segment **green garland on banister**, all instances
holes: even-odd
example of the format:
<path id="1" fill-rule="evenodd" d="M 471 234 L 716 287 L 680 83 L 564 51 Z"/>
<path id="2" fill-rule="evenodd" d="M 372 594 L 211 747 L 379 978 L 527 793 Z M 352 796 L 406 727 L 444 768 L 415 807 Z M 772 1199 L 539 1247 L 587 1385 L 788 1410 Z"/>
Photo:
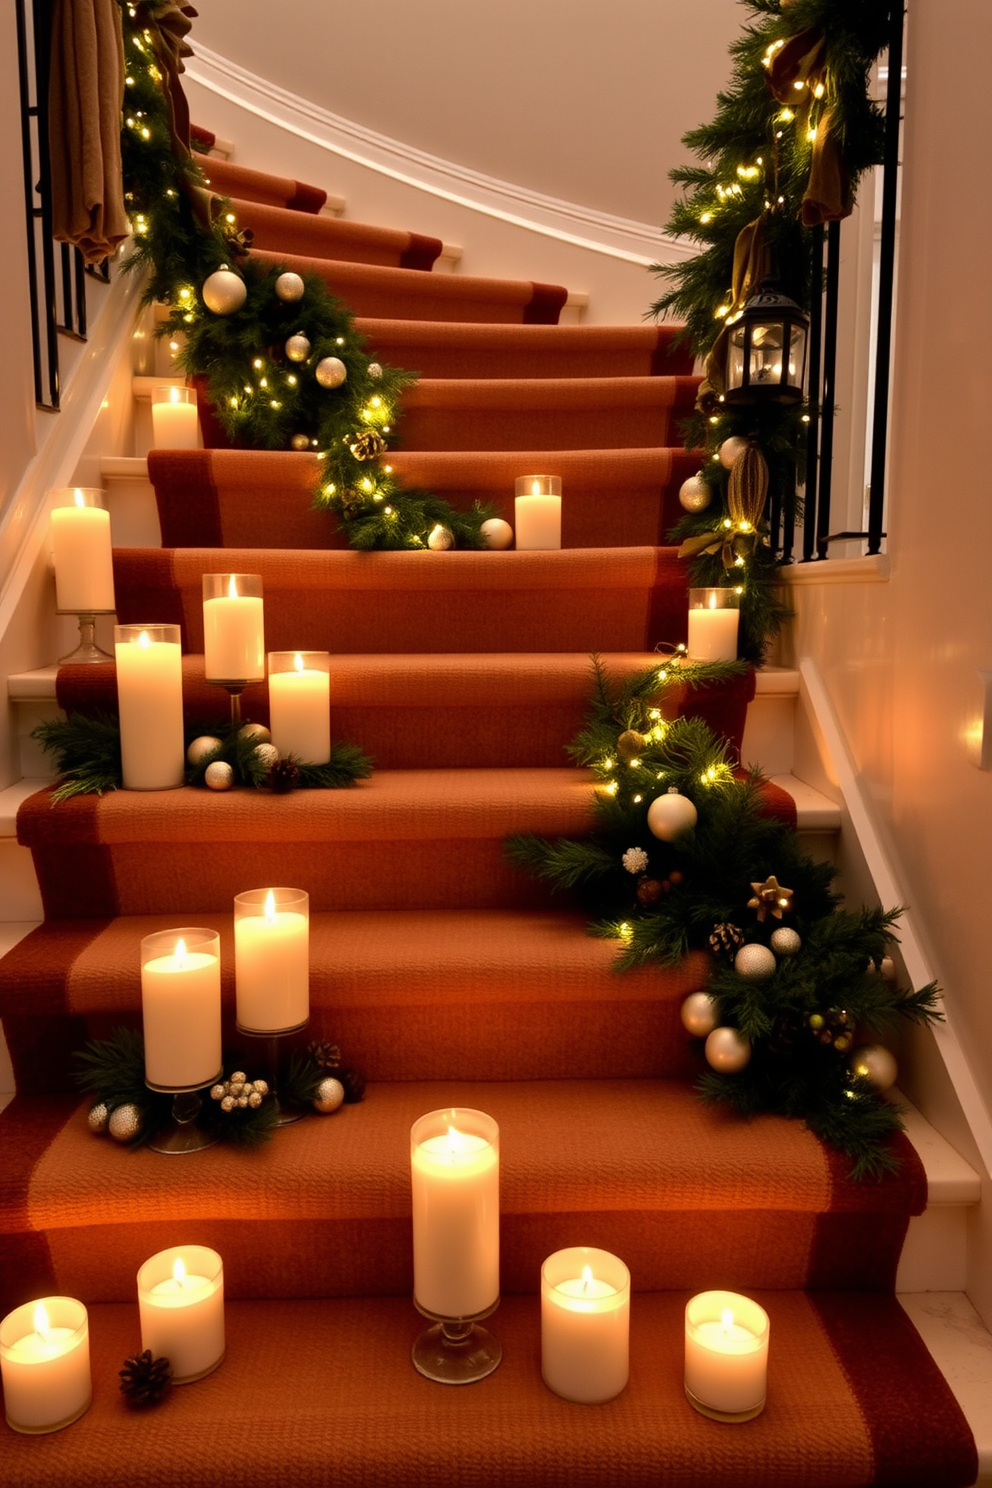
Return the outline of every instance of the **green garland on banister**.
<path id="1" fill-rule="evenodd" d="M 122 142 L 125 199 L 133 230 L 133 248 L 124 268 L 147 268 L 146 300 L 164 301 L 170 314 L 158 332 L 171 338 L 177 367 L 204 384 L 208 401 L 227 438 L 242 448 L 309 451 L 319 458 L 313 501 L 335 514 L 353 546 L 365 549 L 424 549 L 436 528 L 448 529 L 439 545 L 484 548 L 481 525 L 495 510 L 480 503 L 460 513 L 432 493 L 403 487 L 383 459 L 397 430 L 399 395 L 417 375 L 381 364 L 367 354 L 350 314 L 314 272 L 288 278 L 280 266 L 266 267 L 250 256 L 251 232 L 240 232 L 229 202 L 212 194 L 200 166 L 174 135 L 172 95 L 181 67 L 174 28 L 177 12 L 155 0 L 120 0 L 126 65 Z M 221 301 L 207 288 L 212 283 L 220 287 Z"/>
<path id="2" fill-rule="evenodd" d="M 705 1039 L 709 1067 L 698 1082 L 702 1098 L 728 1104 L 744 1116 L 764 1111 L 802 1119 L 816 1134 L 851 1158 L 854 1177 L 879 1176 L 897 1163 L 886 1138 L 901 1127 L 899 1107 L 881 1097 L 892 1056 L 866 1042 L 901 1019 L 924 1024 L 941 1019 L 937 984 L 905 991 L 892 979 L 890 956 L 898 910 L 843 910 L 832 887 L 834 869 L 801 851 L 796 832 L 764 811 L 761 777 L 735 773 L 725 744 L 697 717 L 665 721 L 664 692 L 679 681 L 703 680 L 699 670 L 655 667 L 619 685 L 595 662 L 591 713 L 569 752 L 595 775 L 595 830 L 582 839 L 517 836 L 507 842 L 508 860 L 563 890 L 572 890 L 591 918 L 591 933 L 619 941 L 618 970 L 651 963 L 672 967 L 693 949 L 713 958 L 705 990 L 687 998 L 682 1018 L 689 1033 Z"/>

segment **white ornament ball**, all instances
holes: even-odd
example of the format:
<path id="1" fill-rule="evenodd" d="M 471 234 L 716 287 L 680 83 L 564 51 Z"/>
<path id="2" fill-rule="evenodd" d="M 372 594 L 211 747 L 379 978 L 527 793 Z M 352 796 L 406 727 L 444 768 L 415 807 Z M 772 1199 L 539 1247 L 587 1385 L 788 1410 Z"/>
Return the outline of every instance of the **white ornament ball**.
<path id="1" fill-rule="evenodd" d="M 798 953 L 802 944 L 801 938 L 797 932 L 790 927 L 780 927 L 771 933 L 770 942 L 771 947 L 776 956 L 789 957 Z"/>
<path id="2" fill-rule="evenodd" d="M 334 389 L 342 385 L 347 377 L 347 369 L 344 363 L 339 357 L 329 356 L 321 359 L 316 366 L 315 373 L 316 379 L 320 385 L 326 389 Z"/>
<path id="3" fill-rule="evenodd" d="M 673 789 L 654 800 L 648 808 L 647 825 L 652 834 L 660 840 L 670 842 L 686 831 L 695 826 L 698 818 L 697 809 L 689 799 Z"/>
<path id="4" fill-rule="evenodd" d="M 112 1139 L 120 1143 L 127 1143 L 135 1139 L 140 1133 L 142 1124 L 140 1111 L 134 1104 L 126 1103 L 116 1107 L 110 1115 L 107 1125 L 107 1130 Z"/>
<path id="5" fill-rule="evenodd" d="M 345 1093 L 343 1084 L 334 1077 L 325 1077 L 320 1082 L 312 1102 L 314 1109 L 322 1114 L 329 1114 L 338 1109 L 344 1100 Z"/>
<path id="6" fill-rule="evenodd" d="M 849 1061 L 849 1067 L 854 1074 L 866 1079 L 880 1092 L 885 1092 L 895 1083 L 898 1072 L 896 1059 L 889 1050 L 879 1045 L 862 1045 L 852 1051 Z"/>
<path id="7" fill-rule="evenodd" d="M 300 332 L 291 336 L 286 340 L 284 349 L 289 360 L 298 363 L 305 362 L 311 351 L 311 344 L 307 337 Z"/>
<path id="8" fill-rule="evenodd" d="M 233 784 L 234 774 L 232 766 L 228 762 L 217 760 L 207 766 L 204 777 L 205 783 L 212 791 L 227 791 Z"/>
<path id="9" fill-rule="evenodd" d="M 304 451 L 308 449 L 310 445 L 309 437 L 305 434 L 301 433 L 297 433 L 292 436 L 290 441 L 292 449 L 296 451 Z"/>
<path id="10" fill-rule="evenodd" d="M 681 1021 L 686 1030 L 695 1037 L 705 1038 L 716 1028 L 718 1019 L 718 1009 L 715 1000 L 706 993 L 699 991 L 689 995 L 682 1004 L 681 1013 Z"/>
<path id="11" fill-rule="evenodd" d="M 268 742 L 264 742 L 257 745 L 254 751 L 255 757 L 267 767 L 270 767 L 279 760 L 279 752 L 276 746 Z"/>
<path id="12" fill-rule="evenodd" d="M 292 303 L 301 299 L 305 291 L 304 281 L 300 275 L 294 272 L 287 271 L 280 274 L 275 281 L 274 287 L 277 297 L 285 303 Z"/>
<path id="13" fill-rule="evenodd" d="M 437 523 L 428 534 L 427 545 L 431 551 L 440 552 L 450 550 L 454 545 L 454 540 L 452 532 L 445 524 Z"/>
<path id="14" fill-rule="evenodd" d="M 513 541 L 514 534 L 512 524 L 501 518 L 492 518 L 482 522 L 480 530 L 485 540 L 486 547 L 491 550 L 503 550 L 508 548 Z"/>
<path id="15" fill-rule="evenodd" d="M 383 370 L 381 366 L 378 362 L 370 362 L 367 369 L 368 375 L 372 380 L 380 380 L 383 374 Z"/>
<path id="16" fill-rule="evenodd" d="M 697 513 L 705 509 L 710 505 L 712 498 L 711 490 L 700 472 L 688 478 L 682 484 L 679 491 L 679 500 L 682 508 L 691 513 Z"/>
<path id="17" fill-rule="evenodd" d="M 734 968 L 737 974 L 746 980 L 757 981 L 764 980 L 773 975 L 776 969 L 776 959 L 772 950 L 762 944 L 750 943 L 741 947 L 734 958 Z"/>
<path id="18" fill-rule="evenodd" d="M 187 763 L 191 768 L 195 768 L 200 764 L 204 757 L 220 747 L 223 741 L 213 736 L 199 736 L 192 741 L 186 752 Z"/>
<path id="19" fill-rule="evenodd" d="M 88 1113 L 87 1122 L 90 1131 L 96 1134 L 102 1134 L 107 1130 L 110 1113 L 106 1102 L 98 1102 L 91 1107 Z"/>
<path id="20" fill-rule="evenodd" d="M 238 732 L 238 737 L 244 739 L 253 741 L 258 744 L 271 742 L 271 734 L 268 728 L 258 722 L 249 722 L 242 725 Z"/>
<path id="21" fill-rule="evenodd" d="M 202 297 L 207 308 L 214 313 L 220 315 L 229 315 L 240 309 L 244 304 L 247 297 L 247 288 L 243 279 L 228 268 L 224 267 L 210 274 L 202 286 Z"/>
<path id="22" fill-rule="evenodd" d="M 737 1073 L 745 1068 L 751 1057 L 751 1044 L 737 1029 L 725 1026 L 713 1029 L 706 1038 L 705 1049 L 705 1057 L 712 1068 L 718 1072 L 728 1074 Z"/>
<path id="23" fill-rule="evenodd" d="M 724 468 L 731 469 L 739 455 L 747 448 L 747 440 L 739 436 L 731 436 L 719 446 L 719 459 Z"/>

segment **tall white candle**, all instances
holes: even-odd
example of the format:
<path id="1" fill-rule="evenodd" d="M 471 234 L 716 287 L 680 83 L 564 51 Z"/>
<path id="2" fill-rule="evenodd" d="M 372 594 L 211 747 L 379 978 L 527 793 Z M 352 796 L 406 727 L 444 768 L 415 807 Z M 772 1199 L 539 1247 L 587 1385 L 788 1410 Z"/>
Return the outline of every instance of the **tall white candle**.
<path id="1" fill-rule="evenodd" d="M 235 936 L 237 1023 L 240 1028 L 254 1033 L 279 1032 L 300 1027 L 309 1018 L 309 897 L 305 891 L 281 888 L 250 891 L 235 896 Z"/>
<path id="2" fill-rule="evenodd" d="M 208 929 L 188 928 L 156 932 L 141 941 L 141 979 L 146 1083 L 152 1088 L 174 1091 L 199 1089 L 215 1080 L 222 1066 L 219 934 Z"/>
<path id="3" fill-rule="evenodd" d="M 561 478 L 556 476 L 527 476 L 516 479 L 515 514 L 516 550 L 555 550 L 561 548 Z"/>
<path id="4" fill-rule="evenodd" d="M 606 1251 L 575 1246 L 549 1255 L 542 1268 L 541 1289 L 542 1343 L 542 1377 L 549 1388 L 567 1400 L 582 1403 L 599 1403 L 612 1399 L 626 1387 L 629 1374 L 630 1275 L 624 1263 Z"/>
<path id="5" fill-rule="evenodd" d="M 51 513 L 51 535 L 56 584 L 56 607 L 59 612 L 78 613 L 109 613 L 115 609 L 111 534 L 109 513 L 103 508 L 103 490 L 77 487 L 55 492 L 56 503 Z"/>
<path id="6" fill-rule="evenodd" d="M 26 1434 L 42 1434 L 56 1431 L 81 1417 L 91 1402 L 91 1384 L 87 1312 L 82 1303 L 67 1297 L 47 1297 L 38 1302 L 28 1302 L 7 1315 L 0 1324 L 0 1372 L 2 1376 L 7 1424 L 14 1430 Z"/>
<path id="7" fill-rule="evenodd" d="M 418 1307 L 428 1315 L 443 1319 L 471 1318 L 490 1310 L 499 1297 L 499 1168 L 497 1123 L 484 1113 L 466 1108 L 432 1112 L 415 1122 L 411 1132 L 414 1265 L 414 1296 Z"/>
<path id="8" fill-rule="evenodd" d="M 204 662 L 206 679 L 213 681 L 229 682 L 259 680 L 264 676 L 265 653 L 261 577 L 257 575 L 203 575 Z"/>
<path id="9" fill-rule="evenodd" d="M 329 675 L 326 666 L 327 653 L 274 653 L 269 653 L 269 679 L 270 729 L 273 743 L 283 757 L 291 755 L 307 763 L 325 763 L 330 759 Z M 319 657 L 325 659 L 325 666 L 314 665 Z"/>
<path id="10" fill-rule="evenodd" d="M 128 790 L 154 790 L 174 788 L 183 783 L 185 764 L 180 626 L 115 626 L 115 658 L 120 726 L 123 785 Z"/>
<path id="11" fill-rule="evenodd" d="M 729 661 L 737 658 L 739 619 L 738 596 L 735 590 L 713 588 L 691 590 L 688 617 L 688 654 L 691 659 L 699 661 Z"/>
<path id="12" fill-rule="evenodd" d="M 692 1404 L 703 1413 L 722 1420 L 746 1420 L 758 1415 L 765 1405 L 769 1328 L 768 1314 L 751 1299 L 732 1292 L 712 1291 L 696 1295 L 685 1307 L 685 1391 Z"/>
<path id="13" fill-rule="evenodd" d="M 204 1246 L 183 1245 L 155 1254 L 140 1267 L 137 1278 L 142 1348 L 151 1350 L 153 1357 L 169 1358 L 175 1384 L 190 1383 L 214 1371 L 224 1359 L 225 1345 L 223 1263 L 218 1253 Z"/>
<path id="14" fill-rule="evenodd" d="M 155 448 L 199 449 L 199 435 L 196 392 L 193 388 L 170 385 L 153 389 L 151 407 L 153 435 L 153 444 Z"/>

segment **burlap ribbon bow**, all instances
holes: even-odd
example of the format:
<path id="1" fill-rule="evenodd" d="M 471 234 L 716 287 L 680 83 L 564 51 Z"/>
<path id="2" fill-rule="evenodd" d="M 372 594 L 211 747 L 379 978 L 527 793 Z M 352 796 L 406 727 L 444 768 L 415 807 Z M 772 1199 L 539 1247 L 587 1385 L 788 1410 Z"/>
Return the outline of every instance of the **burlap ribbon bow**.
<path id="1" fill-rule="evenodd" d="M 849 216 L 854 204 L 849 175 L 834 128 L 834 109 L 828 101 L 818 121 L 813 145 L 810 175 L 801 206 L 801 221 L 808 227 Z M 822 32 L 807 30 L 795 35 L 776 51 L 768 64 L 768 83 L 774 97 L 783 104 L 801 110 L 808 122 L 817 87 L 827 88 L 825 39 Z"/>

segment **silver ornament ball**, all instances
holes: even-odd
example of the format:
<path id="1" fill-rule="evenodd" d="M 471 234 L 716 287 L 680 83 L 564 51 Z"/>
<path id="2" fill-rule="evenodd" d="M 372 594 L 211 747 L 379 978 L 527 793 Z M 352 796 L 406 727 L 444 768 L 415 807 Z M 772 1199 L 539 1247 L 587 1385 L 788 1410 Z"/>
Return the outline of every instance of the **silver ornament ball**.
<path id="1" fill-rule="evenodd" d="M 696 1037 L 705 1038 L 716 1028 L 718 1019 L 718 1009 L 715 1000 L 706 993 L 699 991 L 689 995 L 682 1004 L 681 1013 L 681 1021 L 687 1032 Z"/>
<path id="2" fill-rule="evenodd" d="M 122 1144 L 132 1141 L 140 1134 L 142 1127 L 141 1113 L 136 1105 L 128 1103 L 115 1107 L 108 1120 L 107 1129 L 112 1139 Z"/>
<path id="3" fill-rule="evenodd" d="M 277 297 L 285 303 L 292 303 L 301 299 L 305 290 L 304 281 L 300 275 L 289 271 L 281 273 L 276 279 L 274 286 Z"/>
<path id="4" fill-rule="evenodd" d="M 750 943 L 741 947 L 734 959 L 734 968 L 737 974 L 746 980 L 759 981 L 764 980 L 773 975 L 776 969 L 776 958 L 771 949 L 759 943 Z"/>
<path id="5" fill-rule="evenodd" d="M 233 784 L 234 774 L 232 766 L 228 762 L 218 760 L 211 763 L 207 766 L 204 776 L 205 783 L 209 789 L 220 792 L 229 790 Z"/>
<path id="6" fill-rule="evenodd" d="M 249 722 L 241 726 L 237 733 L 239 738 L 252 741 L 256 744 L 271 742 L 271 733 L 267 727 L 257 722 Z"/>
<path id="7" fill-rule="evenodd" d="M 247 288 L 243 279 L 225 266 L 209 275 L 202 287 L 202 296 L 204 303 L 209 310 L 218 315 L 226 315 L 234 313 L 243 306 L 247 297 Z"/>
<path id="8" fill-rule="evenodd" d="M 379 363 L 373 361 L 368 364 L 367 372 L 369 377 L 374 380 L 381 380 L 383 373 L 383 369 Z"/>
<path id="9" fill-rule="evenodd" d="M 431 551 L 440 552 L 450 550 L 454 545 L 454 538 L 450 528 L 439 522 L 431 530 L 427 538 L 427 546 Z"/>
<path id="10" fill-rule="evenodd" d="M 652 834 L 660 840 L 670 842 L 675 840 L 678 836 L 695 826 L 698 816 L 696 807 L 688 798 L 683 796 L 673 788 L 666 793 L 657 797 L 649 806 L 647 816 L 647 825 Z"/>
<path id="11" fill-rule="evenodd" d="M 347 369 L 344 363 L 339 357 L 329 356 L 321 359 L 316 366 L 315 373 L 316 379 L 320 386 L 326 389 L 334 389 L 342 385 L 347 377 Z"/>
<path id="12" fill-rule="evenodd" d="M 722 442 L 719 448 L 719 459 L 722 466 L 727 469 L 731 469 L 739 455 L 747 448 L 747 440 L 737 435 L 728 438 Z"/>
<path id="13" fill-rule="evenodd" d="M 312 1102 L 314 1109 L 321 1114 L 329 1114 L 338 1109 L 344 1100 L 345 1093 L 343 1084 L 337 1079 L 332 1077 L 325 1077 L 320 1082 Z"/>
<path id="14" fill-rule="evenodd" d="M 790 927 L 781 927 L 772 932 L 770 939 L 771 950 L 778 956 L 787 957 L 795 955 L 801 949 L 802 941 L 798 933 Z"/>
<path id="15" fill-rule="evenodd" d="M 255 757 L 267 767 L 270 767 L 277 762 L 280 757 L 277 747 L 271 743 L 267 742 L 262 742 L 255 747 L 254 752 Z"/>
<path id="16" fill-rule="evenodd" d="M 291 448 L 296 451 L 306 451 L 309 447 L 310 441 L 307 435 L 302 433 L 296 433 L 291 438 Z"/>
<path id="17" fill-rule="evenodd" d="M 101 1134 L 107 1130 L 110 1113 L 106 1102 L 98 1102 L 91 1107 L 87 1116 L 87 1123 L 90 1131 L 96 1134 Z"/>
<path id="18" fill-rule="evenodd" d="M 486 547 L 491 550 L 503 550 L 508 548 L 513 540 L 514 535 L 512 525 L 502 518 L 492 518 L 482 522 L 480 530 L 485 540 Z"/>
<path id="19" fill-rule="evenodd" d="M 896 1059 L 889 1050 L 879 1045 L 862 1045 L 854 1049 L 850 1055 L 849 1066 L 853 1073 L 869 1081 L 874 1088 L 881 1093 L 887 1091 L 896 1081 L 898 1070 Z"/>
<path id="20" fill-rule="evenodd" d="M 701 471 L 695 475 L 686 479 L 682 484 L 679 491 L 679 500 L 682 508 L 691 513 L 697 513 L 706 509 L 711 504 L 712 496 L 710 488 L 703 478 Z"/>
<path id="21" fill-rule="evenodd" d="M 189 745 L 186 752 L 187 763 L 191 768 L 195 768 L 200 764 L 204 757 L 220 747 L 223 741 L 213 736 L 198 736 Z"/>
<path id="22" fill-rule="evenodd" d="M 713 1029 L 706 1038 L 705 1051 L 706 1060 L 716 1072 L 728 1074 L 737 1073 L 745 1068 L 751 1058 L 751 1044 L 736 1028 L 725 1026 Z"/>
<path id="23" fill-rule="evenodd" d="M 311 351 L 311 343 L 305 335 L 299 333 L 291 336 L 286 340 L 284 348 L 287 358 L 293 362 L 300 363 L 305 362 Z"/>

